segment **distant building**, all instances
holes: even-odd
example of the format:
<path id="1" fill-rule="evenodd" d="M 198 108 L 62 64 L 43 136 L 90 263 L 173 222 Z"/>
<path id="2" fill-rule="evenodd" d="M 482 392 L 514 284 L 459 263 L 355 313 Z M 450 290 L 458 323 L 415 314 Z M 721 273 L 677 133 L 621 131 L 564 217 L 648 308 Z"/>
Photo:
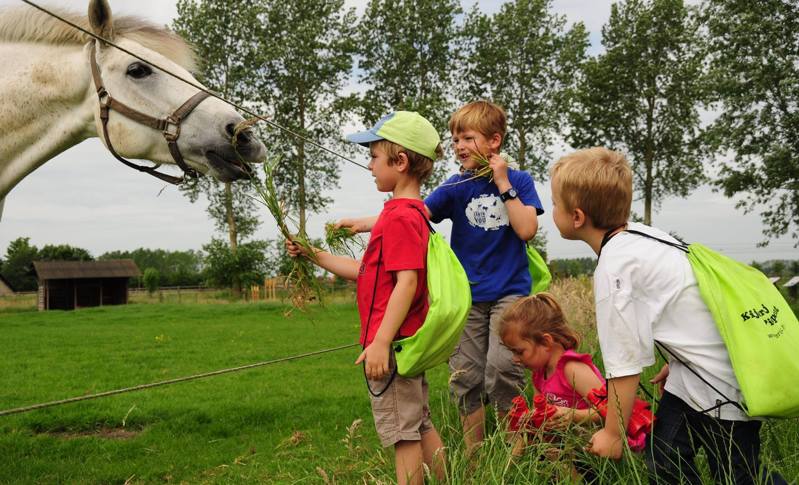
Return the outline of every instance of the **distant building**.
<path id="1" fill-rule="evenodd" d="M 778 276 L 774 276 L 772 277 L 768 277 L 768 278 L 771 283 L 776 285 L 776 283 L 782 278 Z"/>
<path id="2" fill-rule="evenodd" d="M 33 263 L 38 280 L 38 310 L 69 310 L 85 307 L 126 304 L 128 300 L 128 282 L 130 277 L 138 277 L 142 274 L 132 259 L 118 260 L 88 261 L 41 261 Z"/>
<path id="3" fill-rule="evenodd" d="M 14 291 L 9 282 L 0 274 L 0 296 L 14 295 Z"/>

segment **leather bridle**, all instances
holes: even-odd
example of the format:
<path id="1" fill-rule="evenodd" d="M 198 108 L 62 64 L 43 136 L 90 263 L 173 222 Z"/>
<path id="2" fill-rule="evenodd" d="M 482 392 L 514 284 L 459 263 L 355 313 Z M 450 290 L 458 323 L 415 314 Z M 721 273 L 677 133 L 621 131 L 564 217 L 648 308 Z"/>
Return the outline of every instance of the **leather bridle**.
<path id="1" fill-rule="evenodd" d="M 89 56 L 94 84 L 98 95 L 103 134 L 107 147 L 114 157 L 124 164 L 141 172 L 147 173 L 162 180 L 176 185 L 182 183 L 186 177 L 195 178 L 200 175 L 186 164 L 181 154 L 177 144 L 181 131 L 181 123 L 209 94 L 201 90 L 190 98 L 166 118 L 156 118 L 140 112 L 114 99 L 106 89 L 103 83 L 96 57 L 96 43 L 92 43 Z M 109 114 L 112 110 L 132 120 L 162 132 L 174 161 L 184 171 L 184 177 L 176 177 L 157 171 L 161 164 L 150 167 L 138 165 L 125 159 L 116 152 L 110 140 L 107 127 Z"/>

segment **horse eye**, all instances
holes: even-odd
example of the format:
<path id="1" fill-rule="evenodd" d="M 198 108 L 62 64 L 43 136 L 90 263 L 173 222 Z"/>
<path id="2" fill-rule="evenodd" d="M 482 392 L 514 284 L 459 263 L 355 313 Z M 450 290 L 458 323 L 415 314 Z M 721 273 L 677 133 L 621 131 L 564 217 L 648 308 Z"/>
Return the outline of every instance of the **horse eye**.
<path id="1" fill-rule="evenodd" d="M 128 75 L 135 79 L 141 79 L 148 76 L 152 74 L 152 69 L 145 64 L 137 62 L 128 66 L 127 71 L 127 75 Z"/>

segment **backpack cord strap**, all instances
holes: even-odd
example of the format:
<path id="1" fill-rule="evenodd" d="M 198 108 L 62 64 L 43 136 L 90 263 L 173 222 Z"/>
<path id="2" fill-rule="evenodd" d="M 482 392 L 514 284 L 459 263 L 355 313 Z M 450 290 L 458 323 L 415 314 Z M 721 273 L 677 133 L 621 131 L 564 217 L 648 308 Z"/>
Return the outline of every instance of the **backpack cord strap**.
<path id="1" fill-rule="evenodd" d="M 379 269 L 382 256 L 382 240 L 381 240 L 377 267 L 375 273 L 375 280 L 368 318 L 366 324 L 366 335 L 364 337 L 364 343 L 365 343 L 369 328 L 369 324 L 371 320 L 374 303 L 379 275 Z M 365 368 L 366 360 L 364 359 L 362 368 L 368 391 L 374 397 L 379 397 L 387 391 L 397 374 L 397 367 L 396 362 L 388 382 L 382 390 L 376 393 L 371 389 Z M 366 346 L 362 344 L 362 349 L 365 350 Z M 389 364 L 390 362 L 390 353 L 389 355 Z"/>
<path id="2" fill-rule="evenodd" d="M 429 219 L 425 213 L 420 209 L 414 205 L 410 205 L 408 206 L 416 210 L 420 214 L 427 225 L 431 233 L 436 233 L 435 229 L 433 228 Z"/>
<path id="3" fill-rule="evenodd" d="M 398 371 L 398 365 L 395 360 L 395 365 L 390 378 L 387 384 L 380 392 L 376 393 L 371 389 L 365 369 L 366 362 L 364 359 L 363 366 L 363 371 L 366 382 L 367 388 L 373 397 L 379 397 L 386 392 L 397 375 Z M 372 314 L 376 292 L 379 275 L 379 269 L 382 258 L 382 240 L 381 238 L 378 260 L 372 297 L 372 300 L 370 304 L 369 314 L 366 325 L 368 335 L 368 328 L 371 321 Z M 432 233 L 436 232 L 433 228 L 427 216 L 416 206 L 410 205 L 410 207 L 418 211 Z M 361 347 L 365 350 L 365 345 Z"/>
<path id="4" fill-rule="evenodd" d="M 678 239 L 678 243 L 671 242 L 663 239 L 658 238 L 640 231 L 628 229 L 627 228 L 626 232 L 634 234 L 648 238 L 678 249 L 688 254 L 689 250 L 688 245 L 684 242 Z"/>
<path id="5" fill-rule="evenodd" d="M 717 400 L 715 405 L 698 412 L 705 414 L 718 409 L 722 406 L 727 404 L 731 404 L 746 414 L 746 410 L 736 401 L 732 400 L 702 377 L 698 372 L 688 365 L 674 353 L 667 348 L 663 343 L 655 341 L 656 347 L 661 357 L 668 363 L 668 360 L 663 353 L 662 350 L 664 350 L 697 377 L 705 384 L 726 400 L 726 401 Z M 717 410 L 717 417 L 719 417 L 719 414 Z"/>

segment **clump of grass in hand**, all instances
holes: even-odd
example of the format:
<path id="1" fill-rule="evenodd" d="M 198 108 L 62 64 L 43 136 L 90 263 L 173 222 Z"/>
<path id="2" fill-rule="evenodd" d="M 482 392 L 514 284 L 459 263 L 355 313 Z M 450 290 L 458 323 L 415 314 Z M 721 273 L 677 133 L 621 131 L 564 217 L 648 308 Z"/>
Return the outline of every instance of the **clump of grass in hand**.
<path id="1" fill-rule="evenodd" d="M 363 249 L 363 243 L 356 233 L 350 229 L 345 227 L 338 227 L 333 223 L 327 223 L 325 226 L 325 242 L 330 252 L 342 255 L 348 255 L 354 258 L 356 257 L 356 251 Z"/>
<path id="2" fill-rule="evenodd" d="M 286 286 L 291 289 L 291 301 L 293 306 L 300 309 L 315 298 L 320 302 L 322 298 L 322 288 L 315 274 L 316 253 L 305 232 L 295 233 L 290 230 L 288 224 L 290 218 L 284 202 L 280 198 L 275 187 L 274 178 L 274 173 L 278 160 L 265 160 L 263 164 L 265 176 L 263 186 L 253 179 L 253 184 L 259 197 L 258 201 L 267 207 L 275 220 L 282 236 L 303 248 L 306 257 L 292 258 L 292 268 L 286 279 Z"/>
<path id="3" fill-rule="evenodd" d="M 472 160 L 476 162 L 479 166 L 478 168 L 467 172 L 473 176 L 456 182 L 444 184 L 442 186 L 456 185 L 480 178 L 488 178 L 491 182 L 493 179 L 493 170 L 489 165 L 490 161 L 488 156 L 480 151 L 475 142 L 475 148 L 471 155 Z M 506 152 L 502 152 L 498 155 L 503 158 L 511 168 L 518 169 L 518 165 Z"/>

